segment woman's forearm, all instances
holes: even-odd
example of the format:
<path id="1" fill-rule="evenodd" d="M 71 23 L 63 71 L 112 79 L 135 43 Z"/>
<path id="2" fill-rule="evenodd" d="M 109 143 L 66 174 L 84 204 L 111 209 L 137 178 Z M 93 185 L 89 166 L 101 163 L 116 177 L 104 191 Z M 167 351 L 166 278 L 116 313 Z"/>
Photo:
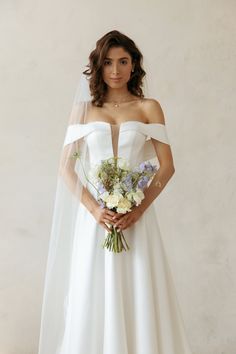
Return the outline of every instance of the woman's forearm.
<path id="1" fill-rule="evenodd" d="M 95 209 L 99 206 L 99 204 L 91 194 L 86 187 L 83 186 L 82 188 L 81 199 L 82 204 L 84 205 L 91 214 L 93 214 Z"/>
<path id="2" fill-rule="evenodd" d="M 98 203 L 88 190 L 81 182 L 78 178 L 78 176 L 73 169 L 69 168 L 65 171 L 65 169 L 61 174 L 65 183 L 73 195 L 75 195 L 80 201 L 89 211 L 91 213 L 93 212 L 95 208 L 99 205 Z"/>
<path id="3" fill-rule="evenodd" d="M 138 207 L 142 212 L 144 212 L 163 190 L 175 171 L 174 167 L 172 165 L 171 167 L 167 166 L 168 167 L 161 166 L 158 170 L 149 186 L 144 192 L 145 197 L 142 202 Z"/>

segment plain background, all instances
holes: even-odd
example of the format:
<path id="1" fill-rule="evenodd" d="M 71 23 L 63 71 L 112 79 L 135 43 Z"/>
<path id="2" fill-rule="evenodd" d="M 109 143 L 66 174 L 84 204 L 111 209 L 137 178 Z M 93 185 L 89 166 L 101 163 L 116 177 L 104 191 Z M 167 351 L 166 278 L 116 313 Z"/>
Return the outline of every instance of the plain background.
<path id="1" fill-rule="evenodd" d="M 189 340 L 196 354 L 235 354 L 236 342 L 236 322 L 235 211 L 235 168 L 235 106 L 236 2 L 232 0 L 204 0 L 92 1 L 63 0 L 59 1 L 0 0 L 0 56 L 1 178 L 0 191 L 1 220 L 0 259 L 0 354 L 37 354 L 44 278 L 59 158 L 72 101 L 80 73 L 87 63 L 90 51 L 94 49 L 96 40 L 109 31 L 115 29 L 119 30 L 132 38 L 144 55 L 144 67 L 147 73 L 149 95 L 159 101 L 163 109 L 175 163 L 175 174 L 159 197 L 158 206 L 162 235 L 173 273 Z"/>

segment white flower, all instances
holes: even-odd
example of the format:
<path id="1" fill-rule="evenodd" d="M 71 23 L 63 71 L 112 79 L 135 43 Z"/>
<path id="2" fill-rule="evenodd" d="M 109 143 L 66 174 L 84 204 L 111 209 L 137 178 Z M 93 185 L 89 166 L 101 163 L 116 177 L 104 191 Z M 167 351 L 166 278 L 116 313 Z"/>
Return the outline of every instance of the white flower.
<path id="1" fill-rule="evenodd" d="M 129 211 L 131 211 L 131 209 L 130 209 L 132 205 L 130 201 L 128 199 L 124 198 L 120 199 L 120 200 L 118 204 L 117 211 L 119 213 L 125 213 Z"/>
<path id="2" fill-rule="evenodd" d="M 119 197 L 119 199 L 123 198 L 123 196 L 120 189 L 116 189 L 113 191 L 113 195 L 115 195 Z"/>
<path id="3" fill-rule="evenodd" d="M 105 201 L 108 208 L 110 208 L 110 209 L 117 206 L 119 202 L 120 198 L 120 196 L 115 194 L 112 194 L 108 196 Z"/>
<path id="4" fill-rule="evenodd" d="M 136 205 L 139 205 L 144 198 L 145 196 L 142 190 L 141 189 L 137 189 L 136 192 L 133 193 L 133 198 L 136 203 Z"/>
<path id="5" fill-rule="evenodd" d="M 132 192 L 127 193 L 127 195 L 126 196 L 129 201 L 133 201 L 133 193 L 135 192 L 130 191 Z"/>
<path id="6" fill-rule="evenodd" d="M 105 192 L 99 195 L 100 200 L 101 198 L 105 203 L 106 201 L 109 196 L 109 192 L 105 191 Z"/>
<path id="7" fill-rule="evenodd" d="M 120 183 L 116 183 L 116 185 L 115 183 L 113 187 L 114 191 L 116 190 L 120 190 L 121 188 L 121 184 Z"/>
<path id="8" fill-rule="evenodd" d="M 138 188 L 135 192 L 133 191 L 129 192 L 127 195 L 128 200 L 133 201 L 135 201 L 136 205 L 139 205 L 144 198 L 145 196 L 142 190 Z"/>

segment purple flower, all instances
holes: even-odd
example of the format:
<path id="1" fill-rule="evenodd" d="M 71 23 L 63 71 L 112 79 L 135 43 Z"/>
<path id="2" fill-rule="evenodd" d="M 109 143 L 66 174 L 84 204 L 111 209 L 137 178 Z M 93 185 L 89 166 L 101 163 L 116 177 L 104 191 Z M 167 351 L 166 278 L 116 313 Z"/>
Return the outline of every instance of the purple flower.
<path id="1" fill-rule="evenodd" d="M 98 189 L 100 194 L 101 194 L 105 192 L 106 192 L 106 190 L 102 183 L 100 182 L 98 185 Z"/>
<path id="2" fill-rule="evenodd" d="M 128 191 L 129 191 L 133 188 L 132 175 L 130 174 L 129 173 L 123 181 L 124 184 L 127 190 Z"/>
<path id="3" fill-rule="evenodd" d="M 149 162 L 151 161 L 144 161 L 146 162 L 142 162 L 139 166 L 139 170 L 140 168 L 141 172 L 146 172 L 144 171 L 152 172 L 156 171 L 156 166 L 153 165 Z"/>
<path id="4" fill-rule="evenodd" d="M 142 173 L 145 169 L 145 162 L 142 162 L 139 166 L 140 171 L 142 171 Z"/>
<path id="5" fill-rule="evenodd" d="M 142 176 L 140 180 L 138 182 L 138 187 L 143 190 L 147 185 L 149 180 L 149 177 L 145 176 Z"/>

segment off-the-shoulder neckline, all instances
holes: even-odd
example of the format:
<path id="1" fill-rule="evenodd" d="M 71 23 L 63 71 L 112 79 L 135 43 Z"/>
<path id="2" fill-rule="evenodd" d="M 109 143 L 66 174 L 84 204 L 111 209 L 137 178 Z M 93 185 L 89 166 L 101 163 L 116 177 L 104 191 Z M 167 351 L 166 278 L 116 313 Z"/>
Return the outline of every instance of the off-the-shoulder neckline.
<path id="1" fill-rule="evenodd" d="M 78 125 L 84 125 L 82 126 L 93 124 L 95 123 L 96 124 L 98 123 L 107 125 L 111 126 L 115 126 L 119 127 L 126 124 L 135 123 L 146 125 L 146 126 L 151 125 L 156 125 L 165 126 L 165 124 L 159 123 L 145 123 L 140 121 L 134 120 L 132 120 L 124 121 L 118 124 L 114 124 L 109 122 L 104 121 L 100 121 L 96 120 L 98 121 L 92 121 L 85 123 L 78 123 Z"/>

